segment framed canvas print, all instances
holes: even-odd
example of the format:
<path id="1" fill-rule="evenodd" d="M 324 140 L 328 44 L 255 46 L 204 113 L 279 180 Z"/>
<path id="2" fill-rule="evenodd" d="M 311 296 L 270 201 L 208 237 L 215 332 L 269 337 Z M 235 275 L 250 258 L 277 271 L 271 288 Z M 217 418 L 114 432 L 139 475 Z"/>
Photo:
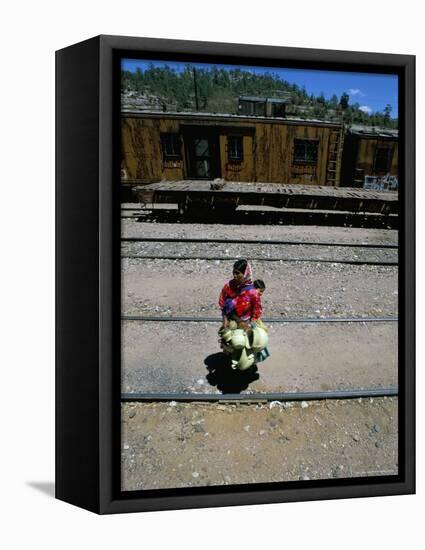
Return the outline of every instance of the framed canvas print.
<path id="1" fill-rule="evenodd" d="M 98 513 L 108 513 L 414 493 L 415 488 L 414 299 L 414 56 L 102 36 L 57 51 L 56 120 L 57 293 L 56 378 L 56 497 Z"/>

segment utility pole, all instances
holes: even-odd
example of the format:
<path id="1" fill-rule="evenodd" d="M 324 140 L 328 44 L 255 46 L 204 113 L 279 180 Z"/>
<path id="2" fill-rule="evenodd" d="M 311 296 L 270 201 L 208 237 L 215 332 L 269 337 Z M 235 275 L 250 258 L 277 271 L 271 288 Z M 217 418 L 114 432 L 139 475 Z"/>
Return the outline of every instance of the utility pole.
<path id="1" fill-rule="evenodd" d="M 196 111 L 199 111 L 198 92 L 197 88 L 196 71 L 195 67 L 193 67 L 193 71 L 194 87 L 195 99 L 195 103 Z"/>

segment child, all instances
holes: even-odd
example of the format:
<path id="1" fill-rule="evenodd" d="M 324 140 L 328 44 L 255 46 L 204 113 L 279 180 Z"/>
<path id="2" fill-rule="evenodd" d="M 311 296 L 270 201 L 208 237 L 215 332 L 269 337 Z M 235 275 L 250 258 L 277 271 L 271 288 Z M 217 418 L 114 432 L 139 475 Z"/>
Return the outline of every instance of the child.
<path id="1" fill-rule="evenodd" d="M 262 296 L 266 289 L 266 287 L 264 281 L 260 279 L 256 279 L 253 283 L 254 286 L 257 291 L 260 300 Z M 261 319 L 257 319 L 255 323 L 256 323 L 256 325 L 262 328 L 267 332 L 268 330 L 266 326 Z"/>
<path id="2" fill-rule="evenodd" d="M 260 279 L 256 279 L 253 283 L 255 288 L 257 289 L 260 295 L 262 295 L 266 289 L 264 281 Z"/>

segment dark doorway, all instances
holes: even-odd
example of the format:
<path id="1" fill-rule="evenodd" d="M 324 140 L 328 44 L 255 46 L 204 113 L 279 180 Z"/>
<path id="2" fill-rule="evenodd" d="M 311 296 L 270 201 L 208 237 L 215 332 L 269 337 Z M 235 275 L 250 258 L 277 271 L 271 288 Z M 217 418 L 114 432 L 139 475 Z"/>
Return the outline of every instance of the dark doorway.
<path id="1" fill-rule="evenodd" d="M 214 179 L 221 176 L 219 149 L 219 137 L 217 132 L 205 131 L 192 131 L 185 133 L 184 137 L 187 163 L 187 177 L 191 179 Z"/>

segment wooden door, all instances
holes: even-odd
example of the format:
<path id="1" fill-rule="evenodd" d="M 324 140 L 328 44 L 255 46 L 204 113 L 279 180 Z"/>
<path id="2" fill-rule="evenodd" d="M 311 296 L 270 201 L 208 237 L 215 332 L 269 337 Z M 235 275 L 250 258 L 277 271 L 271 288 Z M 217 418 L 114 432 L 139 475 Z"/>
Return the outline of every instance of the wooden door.
<path id="1" fill-rule="evenodd" d="M 187 175 L 189 179 L 214 179 L 220 176 L 219 146 L 217 133 L 207 132 L 194 133 L 186 134 L 185 138 L 185 149 L 187 153 Z"/>

